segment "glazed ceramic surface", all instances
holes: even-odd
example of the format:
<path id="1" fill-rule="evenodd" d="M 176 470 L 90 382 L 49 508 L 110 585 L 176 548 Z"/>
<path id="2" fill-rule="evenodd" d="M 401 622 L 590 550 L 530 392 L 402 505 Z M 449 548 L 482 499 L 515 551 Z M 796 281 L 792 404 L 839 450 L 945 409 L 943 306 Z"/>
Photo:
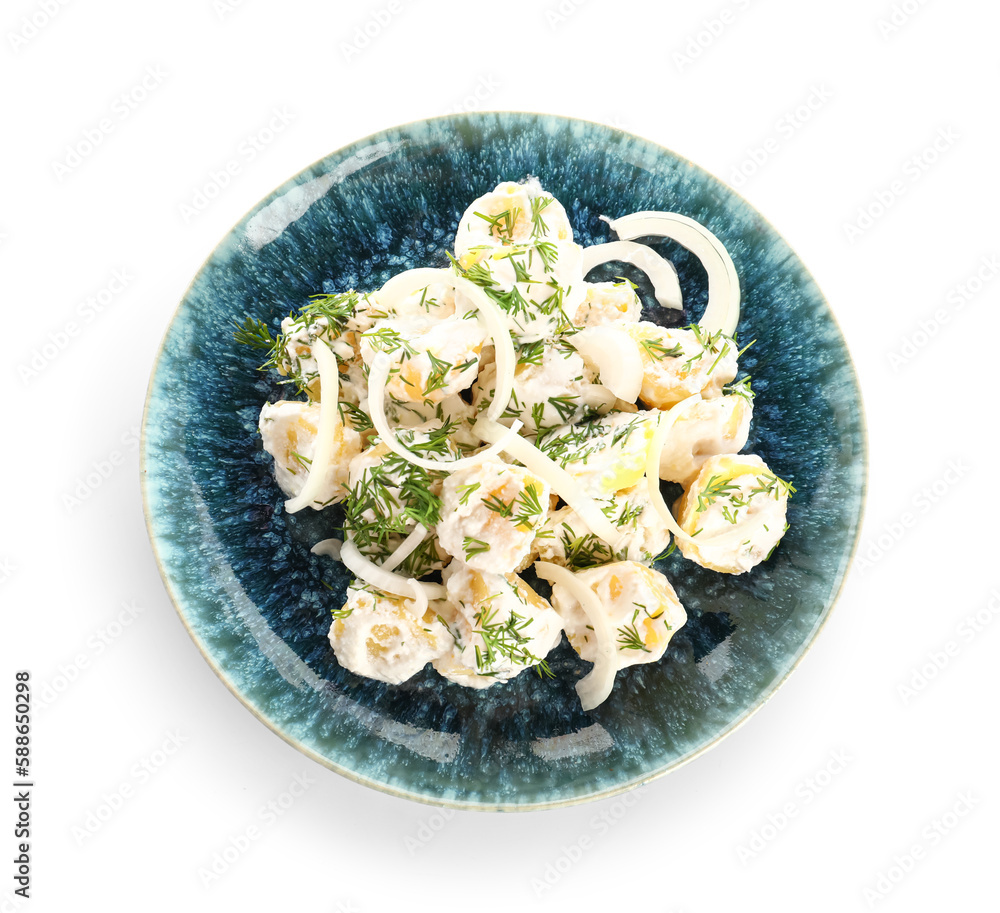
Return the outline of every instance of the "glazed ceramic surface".
<path id="1" fill-rule="evenodd" d="M 264 200 L 224 238 L 195 278 L 169 328 L 151 380 L 144 425 L 143 484 L 150 536 L 168 589 L 190 634 L 220 677 L 274 731 L 324 765 L 368 785 L 412 799 L 482 809 L 524 809 L 567 804 L 619 792 L 682 765 L 738 726 L 774 692 L 813 641 L 839 590 L 857 538 L 866 478 L 863 417 L 856 378 L 837 324 L 808 272 L 773 228 L 740 197 L 698 167 L 653 144 L 608 127 L 550 116 L 504 113 L 441 118 L 385 131 L 338 151 L 300 173 Z M 261 354 L 233 341 L 233 323 L 253 314 L 274 328 L 313 293 L 376 289 L 394 274 L 416 266 L 446 266 L 460 215 L 468 203 L 503 180 L 518 180 L 532 174 L 565 205 L 580 244 L 606 242 L 611 230 L 600 218 L 656 208 L 684 213 L 712 229 L 732 254 L 744 293 L 739 342 L 757 341 L 740 359 L 758 395 L 748 447 L 797 488 L 788 510 L 789 530 L 769 562 L 740 577 L 707 572 L 675 553 L 657 565 L 669 576 L 690 618 L 661 661 L 620 671 L 611 697 L 593 712 L 583 713 L 573 686 L 590 668 L 564 642 L 550 657 L 554 681 L 526 671 L 510 683 L 479 692 L 446 682 L 429 667 L 400 687 L 363 679 L 339 667 L 327 640 L 331 608 L 338 608 L 349 577 L 341 566 L 308 550 L 319 539 L 338 534 L 337 509 L 288 516 L 256 429 L 261 404 L 291 394 L 256 368 Z M 646 295 L 645 319 L 681 326 L 700 317 L 707 299 L 707 278 L 696 258 L 670 241 L 652 245 L 675 262 L 685 297 L 685 313 L 656 308 L 640 275 L 619 264 L 595 269 L 590 280 L 628 274 Z"/>

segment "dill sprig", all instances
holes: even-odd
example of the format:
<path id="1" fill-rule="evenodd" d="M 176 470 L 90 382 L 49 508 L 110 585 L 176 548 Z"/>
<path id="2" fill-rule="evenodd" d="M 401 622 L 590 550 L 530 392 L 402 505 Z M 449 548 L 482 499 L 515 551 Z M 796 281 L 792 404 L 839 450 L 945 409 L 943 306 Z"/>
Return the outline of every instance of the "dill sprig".
<path id="1" fill-rule="evenodd" d="M 531 640 L 524 632 L 534 619 L 512 611 L 504 621 L 497 620 L 498 610 L 490 606 L 486 606 L 475 613 L 474 618 L 476 622 L 474 633 L 479 635 L 483 643 L 482 647 L 477 644 L 475 650 L 478 671 L 482 674 L 490 674 L 499 660 L 505 660 L 512 664 L 520 666 L 537 665 L 542 676 L 552 677 L 551 670 L 545 660 L 534 655 L 524 645 Z"/>
<path id="2" fill-rule="evenodd" d="M 695 512 L 702 512 L 712 505 L 721 497 L 729 497 L 732 501 L 732 492 L 739 492 L 739 486 L 734 485 L 728 477 L 720 475 L 712 475 L 698 496 L 698 503 Z"/>
<path id="3" fill-rule="evenodd" d="M 560 539 L 563 549 L 567 566 L 574 569 L 586 569 L 607 564 L 620 558 L 607 543 L 592 533 L 579 535 L 565 521 L 562 525 L 562 535 Z"/>
<path id="4" fill-rule="evenodd" d="M 552 396 L 548 399 L 548 403 L 555 409 L 563 423 L 567 423 L 576 413 L 580 403 L 578 398 L 568 395 Z"/>
<path id="5" fill-rule="evenodd" d="M 271 350 L 277 341 L 272 335 L 267 325 L 261 320 L 247 316 L 243 323 L 235 322 L 236 330 L 233 335 L 237 343 L 249 346 L 254 349 Z"/>
<path id="6" fill-rule="evenodd" d="M 764 559 L 766 561 L 770 559 L 778 545 L 780 541 L 780 536 L 778 541 L 776 541 L 767 554 Z M 789 528 L 789 523 L 786 521 L 783 527 L 782 536 Z"/>
<path id="7" fill-rule="evenodd" d="M 338 402 L 338 408 L 342 424 L 349 421 L 351 427 L 356 431 L 360 433 L 373 429 L 373 424 L 369 415 L 357 405 L 342 400 Z"/>
<path id="8" fill-rule="evenodd" d="M 724 393 L 728 394 L 741 396 L 749 402 L 753 402 L 756 394 L 752 389 L 750 375 L 727 385 L 722 388 Z"/>
<path id="9" fill-rule="evenodd" d="M 638 650 L 649 653 L 653 652 L 647 648 L 643 639 L 640 635 L 635 624 L 634 615 L 632 624 L 622 626 L 617 629 L 618 637 L 617 642 L 621 649 L 626 650 Z"/>
<path id="10" fill-rule="evenodd" d="M 694 335 L 701 349 L 684 362 L 681 370 L 684 375 L 692 370 L 694 363 L 702 359 L 706 352 L 718 356 L 709 371 L 710 374 L 720 358 L 728 349 L 728 341 L 721 348 L 717 345 L 723 337 L 721 330 L 711 333 L 706 331 L 697 324 L 692 324 L 687 327 Z"/>
<path id="11" fill-rule="evenodd" d="M 516 525 L 530 527 L 536 524 L 544 515 L 545 511 L 541 503 L 539 488 L 533 483 L 528 483 L 517 496 L 512 506 L 518 505 L 519 509 L 513 518 Z"/>
<path id="12" fill-rule="evenodd" d="M 290 454 L 291 459 L 308 472 L 312 464 L 312 460 L 293 450 Z M 296 470 L 292 470 L 294 474 Z"/>
<path id="13" fill-rule="evenodd" d="M 598 421 L 583 422 L 538 439 L 537 446 L 564 468 L 570 463 L 586 463 L 593 454 L 624 443 L 628 437 L 645 419 L 638 415 L 612 430 Z"/>
<path id="14" fill-rule="evenodd" d="M 795 492 L 796 488 L 789 482 L 782 479 L 771 473 L 765 473 L 756 477 L 757 486 L 749 491 L 748 496 L 753 497 L 760 494 L 767 496 L 773 495 L 775 500 L 779 500 L 781 496 L 789 496 Z"/>
<path id="15" fill-rule="evenodd" d="M 513 255 L 508 258 L 515 273 L 515 282 L 530 283 L 532 279 L 528 265 Z"/>
<path id="16" fill-rule="evenodd" d="M 460 486 L 457 490 L 460 495 L 459 500 L 461 505 L 467 505 L 470 497 L 473 493 L 481 487 L 481 483 L 476 482 L 466 485 Z"/>
<path id="17" fill-rule="evenodd" d="M 546 241 L 536 243 L 534 250 L 536 250 L 542 260 L 545 270 L 550 272 L 558 259 L 558 249 L 554 243 Z"/>
<path id="18" fill-rule="evenodd" d="M 710 367 L 706 376 L 710 376 L 724 356 L 728 353 L 729 348 L 729 344 L 727 341 L 723 346 L 715 360 Z"/>
<path id="19" fill-rule="evenodd" d="M 494 285 L 494 278 L 485 259 L 481 259 L 467 267 L 462 265 L 450 252 L 445 252 L 454 270 L 460 275 L 485 288 Z"/>
<path id="20" fill-rule="evenodd" d="M 401 348 L 403 352 L 402 359 L 414 356 L 417 352 L 414 348 L 398 329 L 384 326 L 377 329 L 369 330 L 361 334 L 361 338 L 369 343 L 376 351 L 390 354 Z"/>
<path id="21" fill-rule="evenodd" d="M 357 308 L 359 297 L 358 293 L 353 290 L 345 293 L 329 294 L 317 294 L 309 296 L 309 301 L 300 311 L 299 318 L 324 318 L 332 330 L 339 334 L 348 320 L 353 314 Z"/>
<path id="22" fill-rule="evenodd" d="M 490 550 L 490 543 L 471 537 L 463 537 L 463 550 L 466 556 L 466 559 L 470 559 L 480 554 L 482 554 Z"/>
<path id="23" fill-rule="evenodd" d="M 495 492 L 481 501 L 483 506 L 492 512 L 496 513 L 502 518 L 509 518 L 513 512 L 513 502 L 506 502 Z"/>
<path id="24" fill-rule="evenodd" d="M 679 357 L 683 352 L 682 346 L 679 343 L 669 348 L 658 340 L 649 338 L 639 340 L 640 346 L 646 353 L 651 360 L 661 360 L 668 357 Z"/>
<path id="25" fill-rule="evenodd" d="M 537 402 L 532 404 L 531 409 L 531 417 L 532 423 L 541 436 L 544 432 L 544 428 L 545 402 Z"/>
<path id="26" fill-rule="evenodd" d="M 544 210 L 553 202 L 553 197 L 539 197 L 532 198 L 531 206 L 532 237 L 536 238 L 547 233 L 548 227 L 544 219 L 543 214 Z"/>
<path id="27" fill-rule="evenodd" d="M 344 530 L 349 532 L 359 550 L 370 558 L 386 557 L 411 531 L 415 523 L 431 528 L 441 521 L 442 499 L 432 491 L 445 476 L 445 472 L 429 471 L 391 453 L 376 465 L 366 466 L 353 486 L 349 490 L 344 506 Z M 433 537 L 428 537 L 407 559 L 401 566 L 410 576 L 419 577 L 429 572 L 439 560 Z M 414 441 L 414 432 L 404 432 L 399 435 L 410 448 L 432 453 L 447 447 L 447 438 L 441 434 L 437 440 L 431 434 L 428 441 Z"/>
<path id="28" fill-rule="evenodd" d="M 458 376 L 468 369 L 477 365 L 477 360 L 473 359 L 457 365 L 437 357 L 428 349 L 426 353 L 431 363 L 431 368 L 424 386 L 423 395 L 427 397 L 438 390 L 443 389 L 447 386 L 453 373 Z"/>
<path id="29" fill-rule="evenodd" d="M 526 365 L 534 365 L 541 366 L 545 349 L 545 340 L 538 340 L 533 342 L 519 345 L 517 349 L 517 366 Z"/>
<path id="30" fill-rule="evenodd" d="M 486 214 L 476 211 L 472 214 L 488 223 L 492 233 L 496 234 L 497 238 L 505 243 L 513 243 L 513 235 L 515 226 L 521 211 L 518 207 L 512 207 L 493 215 Z"/>

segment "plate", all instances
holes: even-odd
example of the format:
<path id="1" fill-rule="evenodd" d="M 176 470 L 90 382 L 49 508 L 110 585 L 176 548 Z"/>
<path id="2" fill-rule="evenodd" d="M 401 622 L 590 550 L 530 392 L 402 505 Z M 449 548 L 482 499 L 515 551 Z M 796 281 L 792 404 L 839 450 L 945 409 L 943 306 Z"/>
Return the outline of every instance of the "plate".
<path id="1" fill-rule="evenodd" d="M 361 783 L 410 799 L 463 808 L 514 810 L 566 805 L 625 791 L 687 763 L 739 726 L 777 690 L 812 643 L 832 608 L 856 544 L 866 484 L 866 444 L 859 386 L 843 338 L 813 278 L 775 230 L 737 194 L 702 169 L 658 145 L 604 125 L 520 112 L 436 118 L 387 130 L 333 153 L 295 176 L 255 207 L 214 249 L 178 306 L 153 369 L 144 416 L 142 477 L 148 530 L 167 589 L 190 635 L 218 675 L 245 705 L 280 736 L 318 762 Z M 399 687 L 366 680 L 339 667 L 327 641 L 329 614 L 347 583 L 342 567 L 308 552 L 311 545 L 332 533 L 337 521 L 332 510 L 288 516 L 255 429 L 261 404 L 288 391 L 257 371 L 259 353 L 233 342 L 233 324 L 250 314 L 273 325 L 316 292 L 373 289 L 407 267 L 446 265 L 460 215 L 469 202 L 502 180 L 534 176 L 565 205 L 580 244 L 607 241 L 610 228 L 600 217 L 656 208 L 684 213 L 712 229 L 733 256 L 743 289 L 740 342 L 757 341 L 740 359 L 758 395 L 748 447 L 798 488 L 788 507 L 789 530 L 769 562 L 738 578 L 705 571 L 675 553 L 661 563 L 690 615 L 662 661 L 620 671 L 611 698 L 591 713 L 582 712 L 573 684 L 589 669 L 564 642 L 549 658 L 557 678 L 547 681 L 530 672 L 483 692 L 442 680 L 430 667 Z M 685 296 L 685 314 L 647 307 L 645 318 L 683 324 L 698 319 L 707 299 L 707 278 L 694 256 L 665 240 L 654 245 L 675 262 Z"/>

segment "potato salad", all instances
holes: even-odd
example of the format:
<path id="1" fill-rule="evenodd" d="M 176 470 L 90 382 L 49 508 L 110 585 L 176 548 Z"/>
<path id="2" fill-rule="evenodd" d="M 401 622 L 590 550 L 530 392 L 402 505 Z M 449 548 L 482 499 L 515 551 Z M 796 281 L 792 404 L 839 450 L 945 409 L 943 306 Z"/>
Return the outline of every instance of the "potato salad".
<path id="1" fill-rule="evenodd" d="M 584 248 L 577 244 L 565 208 L 533 178 L 500 184 L 471 203 L 461 218 L 448 266 L 415 268 L 396 275 L 380 288 L 314 296 L 274 332 L 266 322 L 249 317 L 237 330 L 236 339 L 267 352 L 263 370 L 274 370 L 293 394 L 260 410 L 259 430 L 288 514 L 340 505 L 339 536 L 316 543 L 313 552 L 342 562 L 353 576 L 342 604 L 331 606 L 330 644 L 339 664 L 357 675 L 397 685 L 430 666 L 450 682 L 478 690 L 499 685 L 526 671 L 552 676 L 546 657 L 564 639 L 593 669 L 576 685 L 584 711 L 600 705 L 611 692 L 618 669 L 660 661 L 688 617 L 669 579 L 652 564 L 675 547 L 686 560 L 723 574 L 745 574 L 770 556 L 786 529 L 786 504 L 794 489 L 754 454 L 744 454 L 755 402 L 749 378 L 738 379 L 740 349 L 734 335 L 740 308 L 740 286 L 732 260 L 715 235 L 677 212 L 642 212 L 608 220 L 619 240 Z M 588 283 L 585 276 L 600 263 L 629 263 L 649 276 L 657 308 L 681 309 L 682 293 L 672 264 L 636 238 L 671 238 L 699 257 L 709 277 L 709 303 L 699 323 L 669 330 L 651 319 L 629 279 Z M 671 505 L 663 490 L 684 491 Z"/>

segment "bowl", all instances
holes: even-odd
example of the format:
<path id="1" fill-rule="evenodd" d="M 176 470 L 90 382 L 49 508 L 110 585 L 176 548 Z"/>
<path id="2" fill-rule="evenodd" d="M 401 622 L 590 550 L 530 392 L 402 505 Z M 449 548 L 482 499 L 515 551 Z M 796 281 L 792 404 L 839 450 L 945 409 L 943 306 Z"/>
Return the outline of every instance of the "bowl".
<path id="1" fill-rule="evenodd" d="M 142 483 L 149 536 L 167 589 L 192 638 L 219 677 L 258 718 L 306 755 L 349 778 L 399 797 L 455 807 L 508 811 L 552 807 L 613 795 L 677 768 L 717 743 L 749 718 L 787 678 L 821 629 L 836 599 L 856 545 L 866 486 L 866 445 L 859 385 L 835 318 L 805 267 L 767 221 L 726 185 L 666 148 L 607 126 L 555 116 L 504 112 L 442 117 L 389 129 L 354 143 L 309 166 L 264 199 L 229 232 L 201 267 L 171 321 L 151 375 L 143 425 Z M 449 683 L 429 668 L 398 687 L 364 679 L 339 666 L 327 640 L 331 609 L 338 608 L 348 575 L 341 566 L 308 550 L 338 527 L 336 509 L 288 516 L 255 427 L 261 405 L 288 392 L 256 369 L 260 354 L 233 341 L 234 324 L 250 314 L 273 325 L 315 293 L 376 288 L 404 268 L 446 265 L 460 215 L 472 200 L 503 180 L 520 180 L 532 174 L 564 204 L 580 244 L 600 243 L 611 236 L 603 216 L 653 209 L 682 212 L 713 230 L 732 254 L 743 289 L 740 342 L 757 341 L 740 359 L 758 394 L 748 447 L 797 488 L 788 510 L 789 530 L 769 561 L 740 577 L 708 572 L 674 553 L 657 565 L 671 580 L 690 618 L 660 662 L 621 670 L 610 699 L 592 712 L 583 712 L 573 686 L 589 668 L 564 641 L 549 657 L 555 679 L 524 673 L 509 683 L 478 692 Z M 699 318 L 707 299 L 707 278 L 697 259 L 671 241 L 653 245 L 675 263 L 685 298 L 685 313 L 647 307 L 644 318 L 681 326 Z M 606 264 L 591 280 L 623 272 Z"/>

